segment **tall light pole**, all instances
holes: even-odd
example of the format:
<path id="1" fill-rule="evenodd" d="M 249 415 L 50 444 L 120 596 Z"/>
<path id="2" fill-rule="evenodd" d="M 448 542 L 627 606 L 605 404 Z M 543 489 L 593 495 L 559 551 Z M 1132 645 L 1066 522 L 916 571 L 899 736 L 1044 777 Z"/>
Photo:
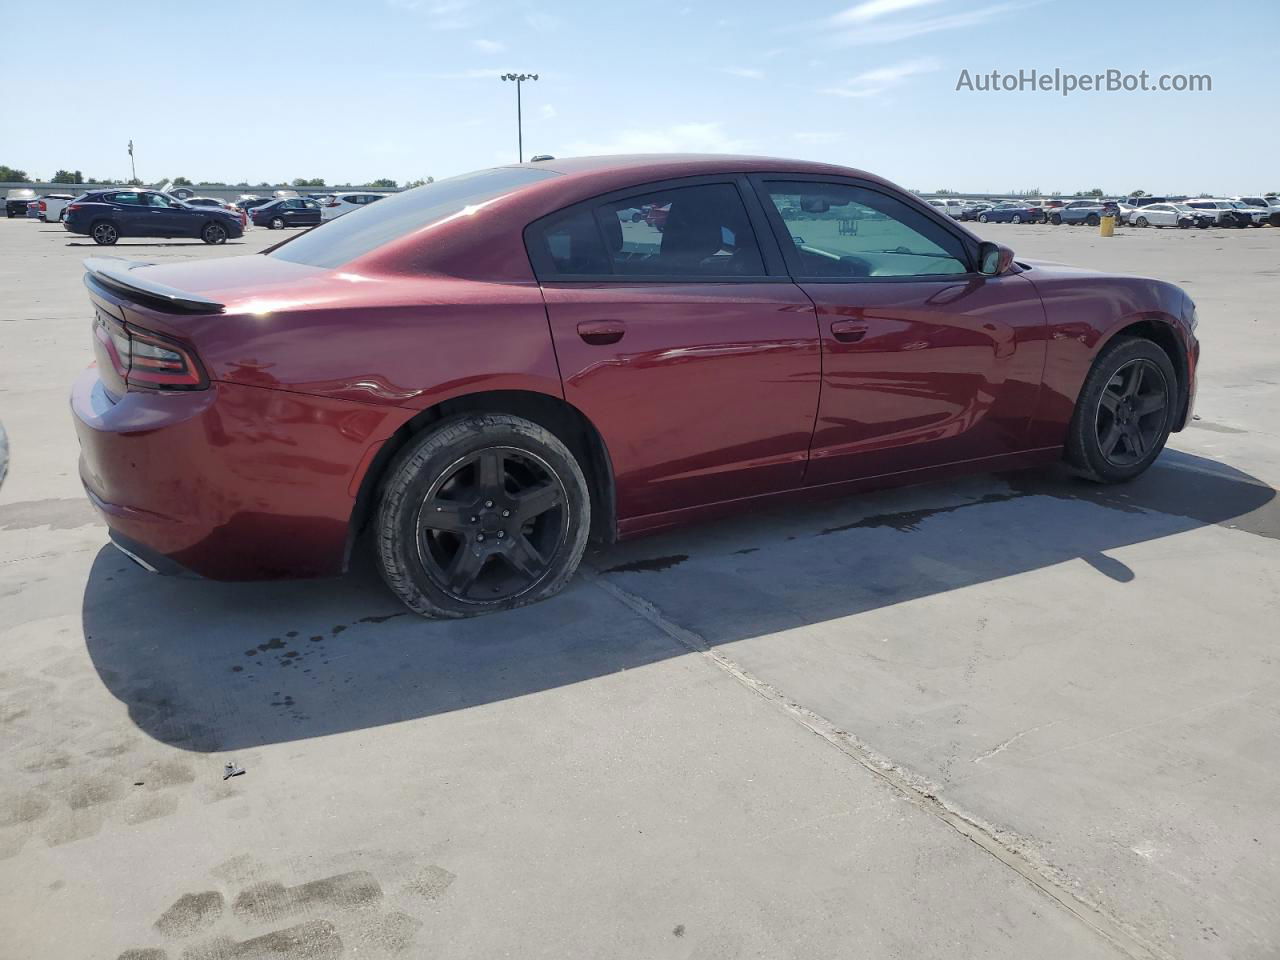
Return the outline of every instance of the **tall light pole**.
<path id="1" fill-rule="evenodd" d="M 517 90 L 517 116 L 518 150 L 519 162 L 523 163 L 522 127 L 521 83 L 525 81 L 538 81 L 538 74 L 508 73 L 501 76 L 502 81 L 515 81 Z"/>
<path id="2" fill-rule="evenodd" d="M 130 157 L 132 180 L 136 181 L 136 170 L 134 160 L 134 145 L 132 140 L 130 138 L 128 145 L 128 153 Z"/>

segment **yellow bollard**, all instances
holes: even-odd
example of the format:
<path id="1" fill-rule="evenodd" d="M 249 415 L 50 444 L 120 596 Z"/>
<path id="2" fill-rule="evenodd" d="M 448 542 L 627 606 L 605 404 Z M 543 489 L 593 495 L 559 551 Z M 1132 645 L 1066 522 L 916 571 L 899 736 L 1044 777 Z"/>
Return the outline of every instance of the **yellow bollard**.
<path id="1" fill-rule="evenodd" d="M 1105 237 L 1110 237 L 1114 236 L 1115 219 L 1112 215 L 1102 216 L 1100 223 L 1100 236 Z"/>

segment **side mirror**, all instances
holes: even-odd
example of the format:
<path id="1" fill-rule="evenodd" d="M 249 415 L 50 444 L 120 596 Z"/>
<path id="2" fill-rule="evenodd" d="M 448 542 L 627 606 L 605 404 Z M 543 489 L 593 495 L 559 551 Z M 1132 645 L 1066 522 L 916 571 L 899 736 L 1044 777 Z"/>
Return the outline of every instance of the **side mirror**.
<path id="1" fill-rule="evenodd" d="M 988 276 L 996 276 L 1006 273 L 1013 263 L 1014 253 L 1009 247 L 989 241 L 985 241 L 980 244 L 979 251 L 979 273 Z"/>

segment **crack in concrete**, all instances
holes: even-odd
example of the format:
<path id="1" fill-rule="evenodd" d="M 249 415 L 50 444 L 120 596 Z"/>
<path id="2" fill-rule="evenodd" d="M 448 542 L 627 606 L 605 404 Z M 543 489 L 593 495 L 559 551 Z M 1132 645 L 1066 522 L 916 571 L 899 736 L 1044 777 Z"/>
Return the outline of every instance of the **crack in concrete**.
<path id="1" fill-rule="evenodd" d="M 653 603 L 620 587 L 584 564 L 580 569 L 582 576 L 680 645 L 705 659 L 889 785 L 921 810 L 935 817 L 1009 868 L 1107 942 L 1134 960 L 1176 960 L 1173 956 L 1078 891 L 1084 887 L 1035 853 L 1033 841 L 997 827 L 952 805 L 932 782 L 874 751 L 869 745 L 755 676 L 712 647 L 701 636 L 671 620 Z"/>
<path id="2" fill-rule="evenodd" d="M 999 744 L 990 750 L 985 752 L 974 758 L 971 762 L 979 763 L 1006 750 L 1015 742 L 1037 731 L 1054 725 L 1059 722 L 1055 720 L 1045 724 L 1038 725 L 1018 733 Z"/>

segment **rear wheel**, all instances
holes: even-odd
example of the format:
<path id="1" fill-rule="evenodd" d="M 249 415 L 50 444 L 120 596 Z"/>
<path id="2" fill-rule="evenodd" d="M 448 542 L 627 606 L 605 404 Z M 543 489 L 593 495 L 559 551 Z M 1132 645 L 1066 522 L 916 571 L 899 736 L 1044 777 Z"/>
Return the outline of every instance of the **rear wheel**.
<path id="1" fill-rule="evenodd" d="M 213 245 L 225 243 L 228 235 L 227 230 L 221 224 L 215 223 L 207 223 L 203 229 L 201 235 L 201 239 L 207 244 Z"/>
<path id="2" fill-rule="evenodd" d="M 117 228 L 111 223 L 104 221 L 99 221 L 92 226 L 91 231 L 91 235 L 94 241 L 100 245 L 113 245 L 119 240 L 119 234 Z"/>
<path id="3" fill-rule="evenodd" d="M 1139 216 L 1135 222 L 1135 226 L 1143 228 L 1149 226 L 1149 220 L 1144 216 Z"/>
<path id="4" fill-rule="evenodd" d="M 1160 347 L 1148 340 L 1125 337 L 1112 342 L 1100 352 L 1080 392 L 1070 428 L 1066 454 L 1068 461 L 1085 476 L 1100 482 L 1113 483 L 1131 480 L 1146 470 L 1163 449 L 1172 428 L 1177 392 L 1177 377 L 1170 359 Z"/>
<path id="5" fill-rule="evenodd" d="M 1014 224 L 1022 224 L 1022 219 L 1021 215 L 1015 214 L 1011 218 L 1011 222 Z"/>
<path id="6" fill-rule="evenodd" d="M 519 417 L 502 414 L 477 414 L 446 421 L 410 443 L 392 463 L 377 514 L 377 551 L 384 580 L 409 608 L 425 616 L 459 618 L 513 608 L 551 596 L 568 582 L 581 560 L 590 524 L 590 501 L 584 473 L 569 449 L 549 430 Z"/>
<path id="7" fill-rule="evenodd" d="M 1096 214 L 1089 214 L 1086 219 L 1086 224 L 1090 226 L 1098 226 L 1100 223 L 1100 217 Z"/>

